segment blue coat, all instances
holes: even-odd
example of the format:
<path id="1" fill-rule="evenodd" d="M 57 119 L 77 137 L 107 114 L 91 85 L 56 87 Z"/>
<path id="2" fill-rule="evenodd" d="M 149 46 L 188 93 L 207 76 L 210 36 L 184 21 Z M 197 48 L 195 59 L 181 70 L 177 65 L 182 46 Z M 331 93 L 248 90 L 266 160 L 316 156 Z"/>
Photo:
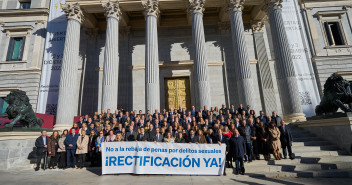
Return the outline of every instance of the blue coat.
<path id="1" fill-rule="evenodd" d="M 79 134 L 75 134 L 75 136 L 72 136 L 72 134 L 68 134 L 66 137 L 65 141 L 64 142 L 64 143 L 66 147 L 66 149 L 71 149 L 73 150 L 77 148 L 77 141 Z M 69 147 L 70 144 L 74 145 L 71 147 Z"/>
<path id="2" fill-rule="evenodd" d="M 242 136 L 238 136 L 238 137 L 233 136 L 229 141 L 230 149 L 230 151 L 233 157 L 236 158 L 243 158 L 245 153 L 246 153 L 246 148 L 244 140 Z"/>

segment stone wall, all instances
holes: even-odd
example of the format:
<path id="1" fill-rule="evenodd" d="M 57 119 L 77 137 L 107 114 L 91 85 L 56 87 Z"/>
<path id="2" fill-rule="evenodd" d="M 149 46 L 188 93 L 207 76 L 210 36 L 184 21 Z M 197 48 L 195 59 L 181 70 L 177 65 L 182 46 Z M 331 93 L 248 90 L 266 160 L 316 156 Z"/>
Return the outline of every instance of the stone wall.
<path id="1" fill-rule="evenodd" d="M 30 160 L 28 159 L 35 158 L 35 140 L 36 139 L 32 138 L 30 139 L 26 139 L 0 140 L 0 170 L 7 170 L 7 169 L 19 167 L 24 168 L 30 166 Z"/>

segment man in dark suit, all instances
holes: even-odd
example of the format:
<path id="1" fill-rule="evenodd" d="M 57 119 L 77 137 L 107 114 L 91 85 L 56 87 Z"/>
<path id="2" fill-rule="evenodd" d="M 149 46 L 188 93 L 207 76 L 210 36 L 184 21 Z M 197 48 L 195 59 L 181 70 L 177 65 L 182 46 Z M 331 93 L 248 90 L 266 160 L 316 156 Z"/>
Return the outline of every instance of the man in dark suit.
<path id="1" fill-rule="evenodd" d="M 161 129 L 157 128 L 156 127 L 155 132 L 156 133 L 153 139 L 154 142 L 162 142 L 163 140 L 163 136 L 160 132 L 160 130 Z"/>
<path id="2" fill-rule="evenodd" d="M 129 127 L 129 132 L 126 133 L 125 137 L 125 141 L 136 141 L 137 139 L 137 132 L 135 131 L 133 126 L 131 124 Z"/>
<path id="3" fill-rule="evenodd" d="M 140 129 L 141 133 L 137 135 L 137 141 L 147 141 L 148 139 L 146 133 L 145 135 L 145 130 L 146 129 L 142 128 Z"/>
<path id="4" fill-rule="evenodd" d="M 243 113 L 241 112 L 245 110 L 242 103 L 241 105 L 240 103 L 238 110 L 237 108 L 238 112 L 239 113 Z"/>
<path id="5" fill-rule="evenodd" d="M 192 106 L 190 112 L 191 112 L 191 116 L 194 117 L 197 115 L 197 110 L 196 112 L 195 106 Z"/>
<path id="6" fill-rule="evenodd" d="M 153 141 L 153 139 L 156 133 L 155 132 L 153 124 L 151 124 L 150 123 L 149 128 L 146 133 L 147 141 Z"/>
<path id="7" fill-rule="evenodd" d="M 72 158 L 72 168 L 75 168 L 76 160 L 75 153 L 77 146 L 77 141 L 79 134 L 76 134 L 76 130 L 73 128 L 70 130 L 72 131 L 71 134 L 67 135 L 65 140 L 64 143 L 66 147 L 67 157 L 67 168 L 71 167 L 71 156 Z"/>
<path id="8" fill-rule="evenodd" d="M 243 175 L 244 175 L 245 171 L 243 159 L 246 153 L 246 145 L 242 136 L 241 137 L 237 129 L 235 129 L 234 134 L 229 141 L 230 149 L 231 154 L 235 161 L 236 167 L 235 173 L 236 175 L 240 173 Z"/>
<path id="9" fill-rule="evenodd" d="M 204 106 L 204 110 L 202 111 L 202 115 L 203 119 L 208 119 L 208 111 L 207 106 Z"/>
<path id="10" fill-rule="evenodd" d="M 234 117 L 236 110 L 234 105 L 232 104 L 231 103 L 230 110 L 229 108 L 230 111 L 230 115 L 231 113 L 233 118 Z"/>
<path id="11" fill-rule="evenodd" d="M 282 121 L 280 122 L 281 126 L 279 126 L 280 134 L 281 132 L 280 136 L 281 146 L 282 146 L 284 159 L 288 158 L 287 157 L 287 151 L 288 149 L 289 157 L 290 159 L 294 159 L 292 153 L 292 147 L 291 149 L 293 139 L 292 136 L 291 132 L 289 127 L 287 127 L 284 121 Z"/>
<path id="12" fill-rule="evenodd" d="M 222 143 L 226 144 L 226 166 L 232 168 L 233 168 L 232 162 L 232 158 L 231 154 L 228 154 L 230 147 L 228 142 L 228 138 L 226 136 L 222 135 L 222 131 L 220 128 L 215 136 L 215 140 L 214 143 L 216 143 L 217 142 L 220 146 Z"/>
<path id="13" fill-rule="evenodd" d="M 282 120 L 283 119 L 279 116 L 278 116 L 276 112 L 272 112 L 272 117 L 271 115 L 272 121 L 274 121 L 277 127 L 279 127 Z"/>
<path id="14" fill-rule="evenodd" d="M 224 104 L 222 104 L 222 108 L 220 110 L 222 111 L 222 115 L 225 115 L 227 111 L 226 105 Z"/>
<path id="15" fill-rule="evenodd" d="M 198 143 L 199 142 L 199 138 L 195 136 L 195 133 L 193 129 L 191 129 L 190 132 L 190 134 L 188 138 L 188 143 Z"/>
<path id="16" fill-rule="evenodd" d="M 47 134 L 45 130 L 42 130 L 41 132 L 41 136 L 38 137 L 35 142 L 35 145 L 37 149 L 36 151 L 37 159 L 37 165 L 35 169 L 35 171 L 38 171 L 40 168 L 41 159 L 46 156 L 47 149 L 48 139 Z"/>
<path id="17" fill-rule="evenodd" d="M 81 116 L 80 115 L 79 120 L 79 121 L 75 123 L 77 123 L 79 128 L 81 128 L 81 127 L 84 122 L 84 120 L 83 122 L 84 118 L 85 117 Z"/>

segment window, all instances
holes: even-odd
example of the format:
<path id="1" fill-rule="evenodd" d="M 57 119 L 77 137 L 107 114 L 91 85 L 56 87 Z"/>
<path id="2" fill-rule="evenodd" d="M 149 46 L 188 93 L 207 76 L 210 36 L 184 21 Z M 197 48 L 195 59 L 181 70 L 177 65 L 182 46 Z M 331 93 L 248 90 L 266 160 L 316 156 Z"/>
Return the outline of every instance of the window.
<path id="1" fill-rule="evenodd" d="M 325 31 L 328 42 L 330 46 L 333 46 L 346 45 L 344 41 L 343 35 L 342 34 L 341 27 L 339 22 L 324 22 Z"/>
<path id="2" fill-rule="evenodd" d="M 32 2 L 20 2 L 20 9 L 30 9 L 31 3 Z"/>
<path id="3" fill-rule="evenodd" d="M 346 10 L 335 10 L 331 11 L 317 11 L 315 15 L 320 23 L 324 41 L 326 46 L 325 48 L 328 49 L 348 47 L 350 47 L 344 31 L 343 23 L 345 18 L 346 18 L 347 12 Z"/>
<path id="4" fill-rule="evenodd" d="M 11 37 L 8 49 L 7 57 L 7 61 L 21 61 L 23 56 L 24 45 L 25 41 L 25 37 Z"/>

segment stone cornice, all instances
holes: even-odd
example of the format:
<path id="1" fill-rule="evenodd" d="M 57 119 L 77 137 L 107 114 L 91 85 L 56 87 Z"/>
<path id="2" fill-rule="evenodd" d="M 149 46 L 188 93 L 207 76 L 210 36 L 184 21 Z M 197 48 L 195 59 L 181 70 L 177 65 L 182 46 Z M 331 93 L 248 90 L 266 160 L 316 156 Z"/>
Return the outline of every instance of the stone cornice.
<path id="1" fill-rule="evenodd" d="M 81 23 L 83 22 L 83 13 L 80 7 L 79 3 L 73 3 L 71 4 L 64 4 L 62 8 L 66 15 L 67 20 L 68 19 L 72 19 L 76 20 Z"/>
<path id="2" fill-rule="evenodd" d="M 119 18 L 121 15 L 122 14 L 121 11 L 119 4 L 119 1 L 115 1 L 113 2 L 109 1 L 109 2 L 102 4 L 102 8 L 103 7 L 105 12 L 105 16 L 108 18 L 110 17 L 114 18 L 119 19 Z"/>
<path id="3" fill-rule="evenodd" d="M 198 13 L 202 13 L 203 15 L 204 9 L 205 0 L 187 0 L 189 1 L 188 6 L 188 13 L 191 14 Z"/>
<path id="4" fill-rule="evenodd" d="M 194 64 L 193 60 L 189 60 L 185 61 L 178 61 L 168 62 L 160 61 L 159 64 L 159 68 L 165 68 L 186 67 L 190 67 L 194 65 Z M 221 66 L 225 63 L 222 61 L 209 61 L 208 64 L 208 66 Z M 145 65 L 132 65 L 134 66 L 129 66 L 130 69 L 135 70 L 140 70 L 145 69 Z"/>
<path id="5" fill-rule="evenodd" d="M 264 11 L 268 13 L 269 15 L 271 11 L 275 9 L 282 9 L 282 4 L 283 0 L 264 0 L 264 5 L 262 9 Z"/>
<path id="6" fill-rule="evenodd" d="M 158 17 L 160 12 L 159 9 L 158 0 L 142 0 L 142 5 L 144 8 L 145 9 L 144 14 L 146 16 L 154 16 Z"/>
<path id="7" fill-rule="evenodd" d="M 0 10 L 0 16 L 15 16 L 32 15 L 36 15 L 38 14 L 43 15 L 43 14 L 48 16 L 49 14 L 49 9 L 44 8 L 46 9 L 36 8 L 38 9 L 32 8 L 34 9 L 30 8 L 32 9 L 10 9 Z"/>
<path id="8" fill-rule="evenodd" d="M 242 11 L 244 2 L 246 0 L 227 0 L 228 4 L 228 6 L 229 12 L 233 12 Z"/>

